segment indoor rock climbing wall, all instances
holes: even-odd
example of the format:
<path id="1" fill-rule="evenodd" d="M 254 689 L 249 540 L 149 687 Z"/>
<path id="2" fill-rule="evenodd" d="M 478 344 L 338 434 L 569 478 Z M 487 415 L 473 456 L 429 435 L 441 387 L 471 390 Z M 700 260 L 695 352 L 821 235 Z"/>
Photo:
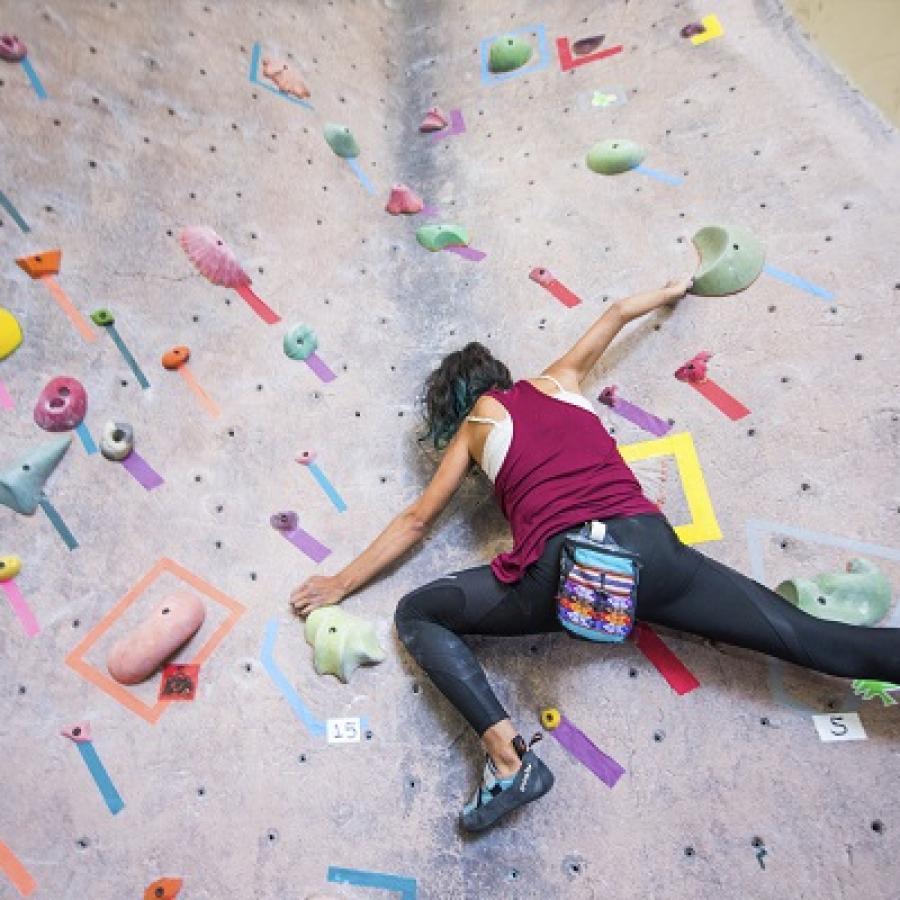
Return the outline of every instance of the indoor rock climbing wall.
<path id="1" fill-rule="evenodd" d="M 692 235 L 705 225 L 740 224 L 766 245 L 766 268 L 749 290 L 728 298 L 693 296 L 628 328 L 583 387 L 686 541 L 770 584 L 842 569 L 853 556 L 874 561 L 900 593 L 897 330 L 900 169 L 897 132 L 805 43 L 777 0 L 478 2 L 138 0 L 0 0 L 0 26 L 27 44 L 26 61 L 1 62 L 0 304 L 22 323 L 24 343 L 0 363 L 0 471 L 16 473 L 51 436 L 34 424 L 33 407 L 50 378 L 70 375 L 87 388 L 87 415 L 31 517 L 0 507 L 0 554 L 22 559 L 2 606 L 0 897 L 119 899 L 144 896 L 195 898 L 460 897 L 897 897 L 899 716 L 889 693 L 864 701 L 846 683 L 661 630 L 667 657 L 633 643 L 602 649 L 560 635 L 474 642 L 523 733 L 539 729 L 538 710 L 551 704 L 626 772 L 610 789 L 548 733 L 539 749 L 558 777 L 549 796 L 482 838 L 461 838 L 455 819 L 481 768 L 475 738 L 406 656 L 393 631 L 392 612 L 403 593 L 450 570 L 486 563 L 511 540 L 484 476 L 474 470 L 418 550 L 343 605 L 373 623 L 387 660 L 355 672 L 349 685 L 315 672 L 301 623 L 288 612 L 289 592 L 311 573 L 335 574 L 426 486 L 438 457 L 416 442 L 420 385 L 446 352 L 481 339 L 520 377 L 534 376 L 569 347 L 612 300 L 695 269 Z M 193 701 L 158 700 L 160 677 L 125 688 L 105 676 L 107 651 L 175 589 L 202 598 L 207 620 L 176 662 L 200 664 Z M 194 268 L 177 238 L 186 226 L 214 228 L 253 282 L 214 285 Z M 641 169 L 606 177 L 586 167 L 587 150 L 603 139 L 635 140 L 647 152 Z M 490 41 L 513 30 L 534 49 L 527 66 L 498 77 L 485 66 Z M 137 458 L 127 466 L 90 451 L 110 419 L 133 425 Z M 414 236 L 423 221 L 456 223 L 468 230 L 470 251 L 427 252 Z M 263 55 L 290 62 L 309 88 L 309 98 L 280 92 L 260 71 Z M 412 218 L 384 212 L 391 185 L 402 182 L 421 195 L 427 209 Z M 612 383 L 620 399 L 663 420 L 656 436 L 597 398 Z M 298 324 L 315 330 L 319 349 L 305 362 L 283 354 L 282 338 Z M 322 134 L 326 122 L 349 126 L 361 150 L 352 160 L 334 155 Z M 705 383 L 682 382 L 672 374 L 703 350 L 712 353 Z M 452 119 L 445 133 L 420 134 L 421 117 L 436 104 Z M 160 360 L 176 344 L 191 348 L 187 367 L 167 370 Z M 273 513 L 296 511 L 296 531 L 273 529 Z M 704 41 L 682 38 L 681 28 L 704 18 Z M 577 55 L 575 40 L 605 35 L 591 54 Z M 115 316 L 114 330 L 87 318 L 102 307 Z"/>

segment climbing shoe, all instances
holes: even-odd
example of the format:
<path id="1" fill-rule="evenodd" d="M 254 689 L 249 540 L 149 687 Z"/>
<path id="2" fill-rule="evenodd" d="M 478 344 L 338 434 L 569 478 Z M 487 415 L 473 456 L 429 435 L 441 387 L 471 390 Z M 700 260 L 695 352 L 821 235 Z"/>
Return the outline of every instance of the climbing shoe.
<path id="1" fill-rule="evenodd" d="M 527 748 L 522 737 L 518 734 L 512 742 L 523 764 L 513 776 L 500 779 L 490 757 L 486 758 L 482 781 L 471 800 L 464 808 L 461 818 L 461 827 L 467 832 L 477 832 L 492 827 L 504 816 L 515 809 L 541 797 L 549 791 L 555 779 L 551 771 L 530 748 L 540 737 L 540 733 L 533 738 Z"/>

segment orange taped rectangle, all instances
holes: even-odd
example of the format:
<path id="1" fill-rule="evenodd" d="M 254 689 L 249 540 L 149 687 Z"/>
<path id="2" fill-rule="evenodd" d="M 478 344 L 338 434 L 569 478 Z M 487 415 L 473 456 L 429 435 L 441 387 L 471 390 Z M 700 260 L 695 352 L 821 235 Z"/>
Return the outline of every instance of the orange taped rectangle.
<path id="1" fill-rule="evenodd" d="M 246 611 L 243 605 L 168 558 L 162 558 L 119 600 L 66 657 L 65 662 L 84 679 L 106 693 L 125 707 L 138 715 L 150 724 L 155 724 L 170 705 L 165 701 L 158 701 L 151 706 L 132 693 L 105 673 L 99 670 L 86 661 L 85 655 L 112 626 L 147 590 L 163 573 L 168 573 L 180 579 L 202 594 L 225 607 L 230 612 L 226 618 L 212 634 L 189 663 L 202 666 L 234 626 L 242 614 Z"/>
<path id="2" fill-rule="evenodd" d="M 30 896 L 36 888 L 36 881 L 9 847 L 0 840 L 0 868 L 22 897 Z"/>

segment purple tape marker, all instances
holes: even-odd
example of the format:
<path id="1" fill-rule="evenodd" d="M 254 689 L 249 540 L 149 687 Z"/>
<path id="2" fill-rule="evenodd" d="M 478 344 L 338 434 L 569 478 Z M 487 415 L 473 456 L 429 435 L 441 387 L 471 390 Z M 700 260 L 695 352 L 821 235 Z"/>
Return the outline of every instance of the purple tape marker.
<path id="1" fill-rule="evenodd" d="M 433 133 L 431 138 L 433 144 L 447 137 L 458 135 L 465 133 L 466 129 L 463 117 L 460 109 L 451 109 L 450 116 L 449 127 L 440 131 Z"/>
<path id="2" fill-rule="evenodd" d="M 621 765 L 601 751 L 596 745 L 564 716 L 560 715 L 559 725 L 550 732 L 565 749 L 609 787 L 613 788 L 619 779 L 626 771 Z"/>
<path id="3" fill-rule="evenodd" d="M 427 204 L 425 204 L 419 214 L 428 217 L 438 217 L 440 212 L 438 208 Z"/>
<path id="4" fill-rule="evenodd" d="M 164 479 L 134 450 L 125 459 L 121 461 L 122 465 L 132 476 L 139 483 L 148 491 L 152 490 L 164 483 Z"/>
<path id="5" fill-rule="evenodd" d="M 332 551 L 324 545 L 319 542 L 303 529 L 298 528 L 291 531 L 282 532 L 285 538 L 295 545 L 299 549 L 317 563 L 325 559 Z"/>
<path id="6" fill-rule="evenodd" d="M 332 381 L 336 378 L 335 374 L 314 350 L 306 359 L 305 361 L 315 374 L 325 383 Z"/>
<path id="7" fill-rule="evenodd" d="M 485 258 L 486 253 L 467 246 L 449 246 L 444 248 L 447 251 L 453 252 L 466 259 L 474 262 L 478 262 Z"/>
<path id="8" fill-rule="evenodd" d="M 661 437 L 668 433 L 673 426 L 669 423 L 631 403 L 621 399 L 616 396 L 617 387 L 611 386 L 604 389 L 599 396 L 600 402 L 608 406 L 620 415 L 644 430 L 656 436 Z"/>
<path id="9" fill-rule="evenodd" d="M 10 606 L 19 619 L 28 637 L 33 637 L 40 631 L 40 627 L 31 609 L 14 580 L 0 583 L 0 587 L 5 591 Z"/>

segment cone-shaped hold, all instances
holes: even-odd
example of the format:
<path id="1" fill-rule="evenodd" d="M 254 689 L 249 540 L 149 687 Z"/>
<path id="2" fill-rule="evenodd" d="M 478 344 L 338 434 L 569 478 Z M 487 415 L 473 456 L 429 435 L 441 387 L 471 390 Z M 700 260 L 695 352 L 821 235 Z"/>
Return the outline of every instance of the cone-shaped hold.
<path id="1" fill-rule="evenodd" d="M 336 155 L 343 158 L 354 158 L 359 156 L 360 148 L 353 134 L 347 126 L 329 123 L 324 126 L 324 138 Z"/>
<path id="2" fill-rule="evenodd" d="M 448 126 L 449 120 L 440 108 L 433 107 L 428 110 L 419 127 L 420 132 L 433 132 L 438 131 Z"/>
<path id="3" fill-rule="evenodd" d="M 44 276 L 57 274 L 60 268 L 62 251 L 58 248 L 29 256 L 16 258 L 16 264 L 31 277 L 36 279 Z"/>
<path id="4" fill-rule="evenodd" d="M 15 465 L 0 474 L 0 505 L 4 505 L 21 514 L 30 515 L 36 511 L 46 483 L 66 452 L 71 442 L 71 437 L 63 437 L 40 445 L 26 453 Z"/>
<path id="5" fill-rule="evenodd" d="M 386 211 L 393 215 L 406 214 L 415 214 L 421 211 L 424 207 L 424 201 L 412 189 L 403 184 L 396 184 L 392 186 L 389 199 L 385 207 Z"/>
<path id="6" fill-rule="evenodd" d="M 115 317 L 109 309 L 105 308 L 99 308 L 90 313 L 90 317 L 95 324 L 99 326 L 109 326 L 115 324 Z"/>
<path id="7" fill-rule="evenodd" d="M 505 35 L 496 39 L 490 46 L 488 67 L 491 72 L 500 73 L 512 71 L 522 67 L 530 60 L 533 51 L 531 45 L 523 39 L 509 35 Z"/>
<path id="8" fill-rule="evenodd" d="M 19 323 L 13 314 L 0 306 L 0 360 L 4 359 L 15 351 L 21 344 L 23 337 L 22 331 Z"/>
<path id="9" fill-rule="evenodd" d="M 385 659 L 385 654 L 378 642 L 373 624 L 333 606 L 317 608 L 307 618 L 305 628 L 305 638 L 314 648 L 314 665 L 318 674 L 333 674 L 346 684 L 358 665 L 379 663 Z"/>
<path id="10" fill-rule="evenodd" d="M 20 62 L 27 54 L 27 46 L 16 35 L 8 33 L 0 34 L 0 59 L 10 62 Z"/>
<path id="11" fill-rule="evenodd" d="M 700 258 L 700 264 L 694 278 L 690 293 L 705 296 L 724 296 L 744 290 L 752 284 L 762 271 L 765 260 L 765 249 L 761 242 L 745 228 L 738 226 L 708 226 L 697 232 L 692 239 Z"/>
<path id="12" fill-rule="evenodd" d="M 420 227 L 416 233 L 416 238 L 421 245 L 431 251 L 438 251 L 451 246 L 467 246 L 469 242 L 468 232 L 462 227 L 454 224 L 447 223 L 443 224 L 430 224 Z"/>
<path id="13" fill-rule="evenodd" d="M 820 618 L 856 626 L 874 626 L 882 620 L 891 607 L 891 587 L 889 581 L 874 563 L 861 558 L 853 558 L 847 563 L 846 572 L 819 575 L 812 579 L 797 578 L 782 582 L 776 589 L 777 593 L 809 614 Z"/>
<path id="14" fill-rule="evenodd" d="M 600 174 L 609 175 L 619 174 L 635 168 L 641 164 L 646 156 L 646 152 L 642 146 L 632 141 L 624 139 L 609 139 L 597 143 L 591 148 L 586 157 L 587 166 L 593 171 Z"/>

